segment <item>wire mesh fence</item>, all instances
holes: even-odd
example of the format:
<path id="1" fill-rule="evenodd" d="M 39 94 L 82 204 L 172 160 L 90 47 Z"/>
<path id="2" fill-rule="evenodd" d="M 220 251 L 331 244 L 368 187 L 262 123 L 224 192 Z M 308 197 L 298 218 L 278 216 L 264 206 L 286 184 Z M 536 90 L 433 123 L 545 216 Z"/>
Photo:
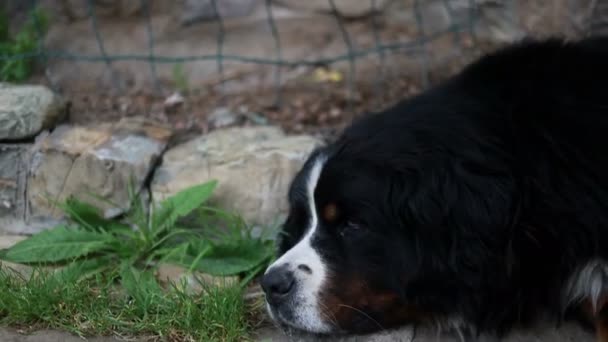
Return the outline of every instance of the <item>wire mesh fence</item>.
<path id="1" fill-rule="evenodd" d="M 88 50 L 57 43 L 76 39 L 78 32 L 63 31 L 63 36 L 49 39 L 45 31 L 45 24 L 34 9 L 54 2 L 41 0 L 15 1 L 8 0 L 6 10 L 9 14 L 16 9 L 26 10 L 27 15 L 22 21 L 29 20 L 35 29 L 34 43 L 30 50 L 18 52 L 0 48 L 0 67 L 19 61 L 34 61 L 53 89 L 66 91 L 66 83 L 70 83 L 90 70 L 101 65 L 110 77 L 109 87 L 120 88 L 120 74 L 126 70 L 115 67 L 122 63 L 138 67 L 137 76 L 146 79 L 146 91 L 166 93 L 176 86 L 175 66 L 206 64 L 205 73 L 199 78 L 202 85 L 210 79 L 223 95 L 230 92 L 225 85 L 231 81 L 234 65 L 249 65 L 263 68 L 267 80 L 265 84 L 273 88 L 275 105 L 280 103 L 282 90 L 292 77 L 292 71 L 300 68 L 325 70 L 324 79 L 337 78 L 337 84 L 351 94 L 359 86 L 357 81 L 373 79 L 371 88 L 379 92 L 383 84 L 398 72 L 417 77 L 422 87 L 427 87 L 433 68 L 457 59 L 469 60 L 471 55 L 481 43 L 491 41 L 501 43 L 519 38 L 527 33 L 522 18 L 522 12 L 528 11 L 532 3 L 539 5 L 535 27 L 548 27 L 547 18 L 553 18 L 554 26 L 563 31 L 567 25 L 582 35 L 589 27 L 604 28 L 602 20 L 590 20 L 594 13 L 608 6 L 597 0 L 531 1 L 505 0 L 413 0 L 393 1 L 371 0 L 335 0 L 311 1 L 321 7 L 325 18 L 333 20 L 332 34 L 342 47 L 316 53 L 290 52 L 289 46 L 294 45 L 294 39 L 284 34 L 281 26 L 295 17 L 285 16 L 286 1 L 264 0 L 212 0 L 184 1 L 207 10 L 199 21 L 204 23 L 202 51 L 172 49 L 166 38 L 160 43 L 156 6 L 164 1 L 140 0 L 108 1 L 122 7 L 126 3 L 136 10 L 129 20 L 138 23 L 137 51 L 129 51 L 109 47 L 110 41 L 104 34 L 104 21 L 108 20 L 108 14 L 100 15 L 100 4 L 105 1 L 82 0 L 79 5 L 82 12 L 79 25 L 91 31 Z M 235 19 L 224 9 L 232 2 L 235 7 L 251 6 L 257 8 L 258 20 L 264 22 L 264 34 L 269 37 L 263 47 L 264 53 L 248 53 L 246 49 L 235 49 L 243 40 L 233 33 Z M 85 63 L 84 72 L 73 71 L 67 81 L 52 76 L 57 63 L 62 63 L 64 69 L 71 70 L 71 65 Z M 386 21 L 398 22 L 402 17 L 408 17 L 407 39 L 403 39 L 404 33 L 395 34 L 389 33 L 391 24 Z M 298 45 L 306 51 L 307 41 L 315 38 L 301 39 Z M 197 74 L 195 68 L 181 73 L 186 77 Z M 359 7 L 357 14 L 349 13 L 348 7 Z M 558 15 L 557 10 L 567 13 L 568 21 Z M 183 23 L 183 31 L 197 23 Z M 56 0 L 54 5 L 70 3 L 75 2 Z M 411 66 L 402 68 L 399 62 L 405 61 Z M 368 74 L 361 74 L 362 69 L 368 70 Z M 339 72 L 330 72 L 335 67 Z M 317 25 L 312 21 L 310 27 Z"/>
<path id="2" fill-rule="evenodd" d="M 99 26 L 99 21 L 94 4 L 95 0 L 85 0 L 87 4 L 88 15 L 98 50 L 98 54 L 82 54 L 55 49 L 51 46 L 45 46 L 39 17 L 34 15 L 31 17 L 37 29 L 37 49 L 26 53 L 10 54 L 4 53 L 0 56 L 0 60 L 7 61 L 30 59 L 35 59 L 40 61 L 57 60 L 82 61 L 96 63 L 104 63 L 108 68 L 112 68 L 113 63 L 121 61 L 136 61 L 149 64 L 150 75 L 153 80 L 158 80 L 156 69 L 157 64 L 173 64 L 212 60 L 217 63 L 217 73 L 222 77 L 224 70 L 223 66 L 226 61 L 287 67 L 329 65 L 342 61 L 348 61 L 352 72 L 355 67 L 356 63 L 359 58 L 377 54 L 385 62 L 384 55 L 388 52 L 394 51 L 421 50 L 429 42 L 448 33 L 454 33 L 459 40 L 459 33 L 466 32 L 473 35 L 473 27 L 476 16 L 474 0 L 467 0 L 470 4 L 467 20 L 452 20 L 452 24 L 444 30 L 427 35 L 424 31 L 422 15 L 419 10 L 423 0 L 413 1 L 412 7 L 416 17 L 416 24 L 419 31 L 417 40 L 405 42 L 386 42 L 382 41 L 378 32 L 379 23 L 373 19 L 369 28 L 375 39 L 375 43 L 373 47 L 358 50 L 353 44 L 351 38 L 344 24 L 345 19 L 339 13 L 335 0 L 327 0 L 339 31 L 346 46 L 346 52 L 338 55 L 314 59 L 288 59 L 283 57 L 281 49 L 281 41 L 279 31 L 275 23 L 272 6 L 272 0 L 264 0 L 264 5 L 267 15 L 267 20 L 275 47 L 275 58 L 262 58 L 243 55 L 232 55 L 224 52 L 225 36 L 224 21 L 218 10 L 218 0 L 210 0 L 211 6 L 214 12 L 214 19 L 218 28 L 216 36 L 217 46 L 217 52 L 213 54 L 180 56 L 170 56 L 160 55 L 155 52 L 155 39 L 152 27 L 150 6 L 151 0 L 127 0 L 141 2 L 141 16 L 145 18 L 148 46 L 148 51 L 130 54 L 111 54 L 107 52 Z M 452 0 L 442 0 L 449 14 L 453 16 Z M 377 0 L 370 0 L 370 12 L 376 12 L 378 7 Z M 34 8 L 38 6 L 38 0 L 30 0 L 30 7 Z M 280 72 L 276 71 L 277 84 L 280 83 Z"/>

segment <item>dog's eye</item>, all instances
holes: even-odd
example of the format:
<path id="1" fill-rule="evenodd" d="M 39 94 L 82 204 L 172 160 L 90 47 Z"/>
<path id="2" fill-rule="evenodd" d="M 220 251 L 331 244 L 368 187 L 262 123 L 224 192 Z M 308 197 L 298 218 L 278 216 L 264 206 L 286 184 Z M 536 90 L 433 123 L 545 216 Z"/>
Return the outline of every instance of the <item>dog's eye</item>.
<path id="1" fill-rule="evenodd" d="M 347 221 L 349 222 L 346 222 L 342 229 L 340 231 L 340 235 L 343 237 L 347 235 L 360 232 L 363 230 L 363 226 L 361 224 L 351 221 Z"/>
<path id="2" fill-rule="evenodd" d="M 335 223 L 339 219 L 339 215 L 340 213 L 338 207 L 335 203 L 331 202 L 324 206 L 321 212 L 322 218 L 325 222 L 331 223 Z"/>

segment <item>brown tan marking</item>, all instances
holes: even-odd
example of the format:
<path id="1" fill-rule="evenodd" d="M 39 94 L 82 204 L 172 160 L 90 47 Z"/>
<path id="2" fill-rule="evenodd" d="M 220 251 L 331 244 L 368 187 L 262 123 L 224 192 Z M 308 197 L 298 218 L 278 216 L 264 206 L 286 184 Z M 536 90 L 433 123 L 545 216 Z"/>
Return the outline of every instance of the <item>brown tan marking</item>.
<path id="1" fill-rule="evenodd" d="M 337 205 L 332 202 L 325 205 L 322 211 L 322 218 L 327 222 L 332 223 L 336 221 L 338 217 L 339 213 Z"/>
<path id="2" fill-rule="evenodd" d="M 395 293 L 385 292 L 374 290 L 356 276 L 334 285 L 330 289 L 326 289 L 321 295 L 320 301 L 323 305 L 322 310 L 325 317 L 333 324 L 339 328 L 366 333 L 372 330 L 379 330 L 393 328 L 407 324 L 421 323 L 428 320 L 430 315 L 402 302 Z"/>
<path id="3" fill-rule="evenodd" d="M 608 297 L 604 296 L 599 299 L 595 307 L 592 305 L 592 301 L 588 299 L 584 301 L 581 305 L 581 310 L 586 319 L 595 327 L 596 335 L 596 341 L 601 342 L 608 342 Z"/>

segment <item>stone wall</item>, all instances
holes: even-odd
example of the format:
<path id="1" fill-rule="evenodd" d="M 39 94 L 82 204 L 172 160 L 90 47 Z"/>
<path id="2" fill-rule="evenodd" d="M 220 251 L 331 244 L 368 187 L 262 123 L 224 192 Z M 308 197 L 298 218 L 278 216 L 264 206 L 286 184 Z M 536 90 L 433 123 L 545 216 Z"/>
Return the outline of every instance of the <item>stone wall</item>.
<path id="1" fill-rule="evenodd" d="M 217 130 L 195 139 L 174 144 L 173 132 L 167 127 L 136 118 L 124 119 L 116 123 L 90 126 L 74 126 L 60 122 L 66 109 L 61 98 L 44 87 L 1 84 L 0 99 L 4 99 L 0 112 L 0 122 L 13 129 L 0 131 L 0 232 L 16 234 L 31 234 L 61 222 L 65 216 L 56 206 L 72 196 L 100 206 L 109 218 L 129 207 L 129 186 L 156 199 L 162 199 L 187 187 L 217 179 L 219 184 L 212 200 L 213 204 L 241 215 L 251 224 L 270 225 L 279 221 L 286 211 L 285 198 L 290 181 L 310 151 L 321 143 L 318 139 L 307 136 L 286 136 L 279 128 L 264 126 L 245 127 Z"/>

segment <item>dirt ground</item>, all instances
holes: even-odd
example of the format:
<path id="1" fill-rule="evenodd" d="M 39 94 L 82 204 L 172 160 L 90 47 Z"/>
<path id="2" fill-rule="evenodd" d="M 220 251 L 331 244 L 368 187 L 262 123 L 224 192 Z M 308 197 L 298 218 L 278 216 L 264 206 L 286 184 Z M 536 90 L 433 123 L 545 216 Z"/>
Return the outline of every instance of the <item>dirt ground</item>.
<path id="1" fill-rule="evenodd" d="M 69 122 L 79 124 L 114 121 L 126 116 L 143 116 L 159 122 L 168 124 L 178 131 L 203 134 L 216 128 L 236 125 L 267 124 L 279 125 L 288 132 L 295 134 L 303 133 L 327 135 L 332 134 L 341 129 L 353 119 L 369 111 L 381 110 L 399 99 L 408 97 L 419 92 L 421 87 L 415 80 L 403 78 L 393 82 L 384 89 L 380 90 L 369 87 L 362 87 L 349 91 L 343 84 L 314 84 L 282 89 L 263 89 L 241 94 L 223 95 L 214 90 L 195 92 L 183 95 L 183 102 L 172 107 L 164 104 L 171 95 L 167 96 L 141 92 L 137 94 L 122 96 L 107 94 L 68 94 L 71 105 Z M 225 109 L 231 117 L 230 122 L 226 124 L 213 120 L 212 114 L 219 109 Z"/>
<path id="2" fill-rule="evenodd" d="M 393 74 L 390 68 L 380 76 L 377 70 L 370 70 L 367 75 L 350 84 L 343 72 L 320 67 L 301 71 L 301 76 L 279 87 L 252 87 L 248 91 L 228 92 L 222 85 L 211 82 L 194 89 L 180 92 L 169 84 L 164 84 L 161 91 L 136 89 L 123 93 L 105 91 L 95 92 L 79 92 L 72 89 L 63 93 L 70 104 L 68 122 L 75 124 L 91 124 L 118 121 L 121 117 L 140 116 L 168 125 L 185 136 L 203 134 L 220 127 L 263 124 L 278 125 L 291 134 L 310 134 L 328 138 L 333 137 L 354 119 L 367 113 L 380 111 L 399 101 L 417 94 L 429 86 L 460 70 L 467 59 L 451 60 L 451 62 L 425 79 L 421 73 L 411 73 Z M 320 79 L 325 75 L 333 75 L 343 78 L 338 82 Z M 214 113 L 225 111 L 218 119 Z"/>

